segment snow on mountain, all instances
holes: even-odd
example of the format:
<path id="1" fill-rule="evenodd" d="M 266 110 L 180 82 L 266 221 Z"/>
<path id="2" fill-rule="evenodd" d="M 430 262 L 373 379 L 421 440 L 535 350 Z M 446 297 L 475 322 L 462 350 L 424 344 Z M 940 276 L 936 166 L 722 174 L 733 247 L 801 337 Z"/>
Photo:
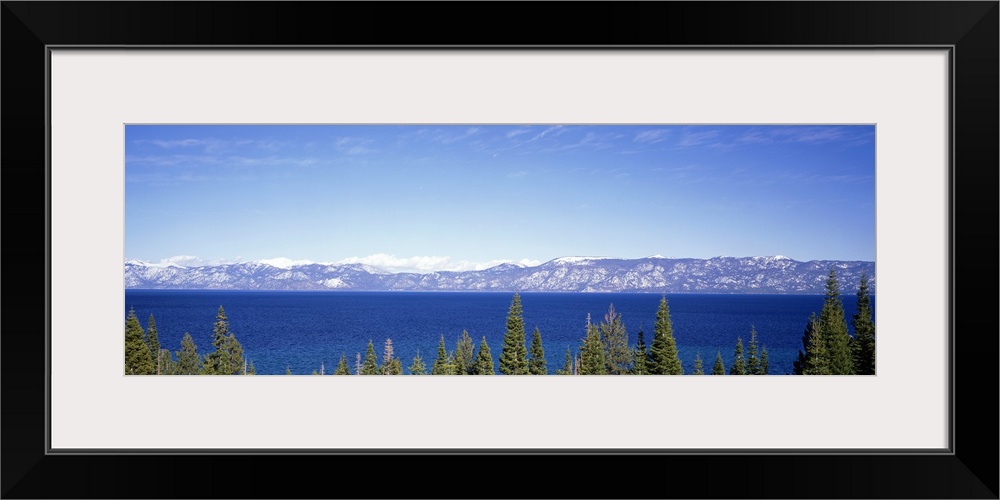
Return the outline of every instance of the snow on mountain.
<path id="1" fill-rule="evenodd" d="M 823 293 L 829 268 L 836 268 L 843 293 L 853 293 L 862 272 L 868 275 L 871 287 L 875 290 L 875 263 L 859 261 L 796 261 L 784 256 L 747 257 L 716 257 L 708 259 L 678 259 L 655 256 L 641 259 L 618 259 L 603 257 L 563 257 L 535 266 L 507 263 L 481 270 L 425 273 L 391 273 L 365 264 L 348 264 L 336 265 L 279 259 L 212 266 L 188 267 L 159 265 L 133 260 L 125 262 L 125 288 L 166 289 L 300 290 L 319 290 L 508 291 L 703 293 L 736 293 L 815 294 Z"/>

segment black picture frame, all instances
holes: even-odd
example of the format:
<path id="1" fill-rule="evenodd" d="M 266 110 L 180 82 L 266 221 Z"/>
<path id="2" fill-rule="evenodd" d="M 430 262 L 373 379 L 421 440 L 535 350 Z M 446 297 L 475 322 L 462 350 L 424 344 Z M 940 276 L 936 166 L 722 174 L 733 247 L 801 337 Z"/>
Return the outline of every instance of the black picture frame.
<path id="1" fill-rule="evenodd" d="M 8 234 L 3 246 L 10 294 L 5 294 L 2 345 L 2 495 L 6 498 L 95 497 L 160 498 L 299 498 L 320 492 L 339 497 L 481 497 L 896 498 L 998 498 L 997 399 L 997 316 L 992 308 L 997 302 L 998 212 L 998 39 L 999 2 L 722 2 L 558 3 L 545 10 L 536 3 L 106 2 L 3 2 L 0 10 L 3 144 L 0 154 L 6 183 L 3 221 Z M 174 454 L 48 455 L 46 433 L 46 369 L 49 266 L 47 148 L 47 47 L 164 46 L 414 46 L 501 46 L 767 47 L 950 47 L 952 64 L 952 249 L 953 450 L 944 454 L 724 454 L 591 456 L 584 454 L 490 454 L 488 462 L 478 453 L 322 455 Z M 589 472 L 611 466 L 619 481 L 595 481 Z M 581 472 L 573 477 L 556 477 L 551 468 L 557 462 Z M 537 478 L 545 487 L 540 491 L 507 474 Z M 844 425 L 864 425 L 863 415 Z M 316 466 L 330 475 L 312 475 Z M 428 464 L 439 472 L 427 477 Z"/>

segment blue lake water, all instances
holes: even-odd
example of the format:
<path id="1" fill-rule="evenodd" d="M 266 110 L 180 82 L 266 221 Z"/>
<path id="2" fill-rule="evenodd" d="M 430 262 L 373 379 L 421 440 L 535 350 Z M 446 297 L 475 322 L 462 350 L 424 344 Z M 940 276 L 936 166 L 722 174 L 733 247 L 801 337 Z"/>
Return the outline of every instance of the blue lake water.
<path id="1" fill-rule="evenodd" d="M 430 370 L 442 334 L 451 352 L 463 329 L 468 331 L 478 351 L 480 339 L 485 336 L 497 367 L 512 293 L 504 292 L 274 292 L 246 291 L 125 290 L 126 310 L 133 307 L 145 330 L 151 313 L 155 318 L 161 346 L 178 352 L 184 332 L 190 332 L 202 356 L 211 350 L 212 331 L 219 305 L 224 308 L 233 332 L 260 374 L 284 374 L 287 367 L 295 374 L 310 374 L 324 364 L 326 373 L 332 373 L 342 353 L 346 354 L 353 373 L 355 352 L 363 355 L 370 339 L 380 360 L 385 339 L 391 337 L 396 355 L 407 368 L 418 350 Z M 727 369 L 732 365 L 737 336 L 747 344 L 752 324 L 768 352 L 771 374 L 789 374 L 801 344 L 802 333 L 811 312 L 819 314 L 823 303 L 822 295 L 725 295 L 667 294 L 675 338 L 686 373 L 691 373 L 697 353 L 709 372 L 719 350 Z M 524 293 L 520 294 L 528 342 L 536 325 L 541 333 L 550 374 L 563 365 L 567 345 L 576 353 L 583 338 L 588 312 L 594 324 L 601 322 L 612 303 L 626 326 L 632 345 L 641 326 L 647 344 L 651 343 L 660 294 L 586 293 Z M 846 294 L 843 299 L 848 325 L 856 309 L 856 296 Z"/>

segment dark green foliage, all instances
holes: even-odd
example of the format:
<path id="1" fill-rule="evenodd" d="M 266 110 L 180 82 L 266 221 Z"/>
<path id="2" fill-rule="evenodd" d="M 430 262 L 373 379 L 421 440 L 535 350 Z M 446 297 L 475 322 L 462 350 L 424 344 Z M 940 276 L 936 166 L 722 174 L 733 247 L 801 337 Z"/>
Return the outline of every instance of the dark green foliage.
<path id="1" fill-rule="evenodd" d="M 337 366 L 334 372 L 334 375 L 352 375 L 348 364 L 346 360 L 346 354 L 342 353 Z"/>
<path id="2" fill-rule="evenodd" d="M 632 374 L 639 375 L 644 375 L 649 374 L 649 361 L 648 363 L 649 353 L 644 340 L 644 333 L 641 327 L 640 327 L 637 333 L 637 344 L 633 354 Z"/>
<path id="3" fill-rule="evenodd" d="M 678 353 L 673 333 L 668 304 L 666 298 L 662 296 L 658 310 L 654 327 L 654 338 L 651 348 L 651 362 L 649 368 L 649 374 L 666 375 L 683 375 L 683 368 Z"/>
<path id="4" fill-rule="evenodd" d="M 473 341 L 467 331 L 463 329 L 461 336 L 459 337 L 454 355 L 454 373 L 458 375 L 463 375 L 472 374 L 475 368 L 474 349 Z"/>
<path id="5" fill-rule="evenodd" d="M 372 340 L 370 339 L 367 346 L 364 363 L 359 373 L 361 375 L 378 375 L 380 372 Z"/>
<path id="6" fill-rule="evenodd" d="M 195 375 L 201 373 L 203 368 L 201 357 L 197 352 L 197 348 L 191 335 L 187 331 L 181 341 L 181 350 L 176 352 L 177 360 L 175 373 L 181 375 Z"/>
<path id="7" fill-rule="evenodd" d="M 768 353 L 766 347 L 762 345 L 761 362 L 761 374 L 766 376 L 769 372 L 769 366 Z"/>
<path id="8" fill-rule="evenodd" d="M 806 345 L 806 350 L 804 356 L 800 355 L 800 361 L 796 362 L 796 368 L 801 374 L 808 375 L 827 375 L 832 374 L 825 336 L 822 325 L 819 319 L 814 314 L 811 315 L 805 331 L 803 341 Z"/>
<path id="9" fill-rule="evenodd" d="M 526 338 L 522 313 L 522 308 L 519 294 L 515 293 L 508 314 L 506 332 L 503 338 L 503 343 L 499 363 L 500 372 L 506 375 L 524 375 L 528 373 Z"/>
<path id="10" fill-rule="evenodd" d="M 694 369 L 692 373 L 695 375 L 704 375 L 703 362 L 700 357 L 700 353 L 696 353 L 696 356 L 694 362 Z"/>
<path id="11" fill-rule="evenodd" d="M 614 375 L 625 374 L 629 372 L 632 355 L 628 342 L 628 336 L 620 314 L 615 311 L 613 304 L 611 304 L 607 313 L 598 328 L 603 347 L 607 373 Z"/>
<path id="12" fill-rule="evenodd" d="M 580 375 L 607 375 L 607 367 L 604 352 L 604 348 L 598 328 L 590 322 L 590 317 L 588 313 L 587 319 L 586 334 L 580 352 L 580 365 L 577 371 Z"/>
<path id="13" fill-rule="evenodd" d="M 475 369 L 474 374 L 479 375 L 494 375 L 495 373 L 494 365 L 490 349 L 486 341 L 485 335 L 484 337 L 483 335 L 475 364 Z"/>
<path id="14" fill-rule="evenodd" d="M 130 375 L 144 375 L 155 374 L 155 367 L 153 358 L 150 353 L 149 348 L 145 341 L 143 330 L 134 312 L 134 309 L 130 309 L 126 322 L 125 329 L 125 374 Z"/>
<path id="15" fill-rule="evenodd" d="M 144 339 L 150 353 L 151 357 L 154 361 L 155 369 L 155 374 L 166 374 L 165 366 L 161 365 L 160 346 L 158 338 L 158 331 L 156 327 L 154 316 L 150 314 L 148 325 Z"/>
<path id="16" fill-rule="evenodd" d="M 431 375 L 449 375 L 454 374 L 454 363 L 452 358 L 447 352 L 443 335 L 442 334 L 437 352 L 437 356 L 432 366 Z"/>
<path id="17" fill-rule="evenodd" d="M 216 350 L 208 354 L 205 359 L 204 373 L 212 375 L 231 375 L 244 373 L 246 368 L 243 356 L 243 348 L 229 328 L 229 323 L 222 306 L 220 306 L 213 329 L 213 346 Z"/>
<path id="18" fill-rule="evenodd" d="M 730 370 L 730 375 L 747 375 L 746 360 L 743 345 L 741 337 L 738 337 L 737 340 L 734 357 L 734 362 Z"/>
<path id="19" fill-rule="evenodd" d="M 747 364 L 747 374 L 752 375 L 763 375 L 762 371 L 758 344 L 757 333 L 753 324 L 751 327 L 751 333 L 748 347 Z"/>
<path id="20" fill-rule="evenodd" d="M 725 368 L 721 354 L 721 351 L 717 351 L 717 357 L 713 366 L 712 375 L 725 375 Z"/>
<path id="21" fill-rule="evenodd" d="M 537 326 L 533 333 L 532 341 L 530 350 L 529 373 L 533 375 L 547 375 L 547 363 L 545 357 L 540 331 Z"/>
<path id="22" fill-rule="evenodd" d="M 872 319 L 873 313 L 867 275 L 862 274 L 857 295 L 857 313 L 853 315 L 852 320 L 854 331 L 854 336 L 851 344 L 852 350 L 854 373 L 861 375 L 875 375 L 875 326 Z"/>
<path id="23" fill-rule="evenodd" d="M 426 375 L 427 373 L 426 365 L 421 356 L 418 350 L 411 364 L 408 368 L 409 374 L 414 375 Z"/>
<path id="24" fill-rule="evenodd" d="M 835 268 L 831 267 L 826 286 L 826 297 L 820 315 L 820 323 L 826 343 L 826 348 L 830 373 L 836 375 L 844 375 L 853 374 L 853 362 L 850 344 L 850 337 L 840 296 L 840 291 Z"/>
<path id="25" fill-rule="evenodd" d="M 571 346 L 567 345 L 564 364 L 562 368 L 557 370 L 558 375 L 573 375 L 573 358 L 570 347 Z"/>
<path id="26" fill-rule="evenodd" d="M 167 349 L 160 349 L 158 355 L 157 362 L 158 370 L 158 374 L 165 375 L 172 375 L 176 373 L 177 369 L 176 363 L 173 359 L 171 352 Z"/>

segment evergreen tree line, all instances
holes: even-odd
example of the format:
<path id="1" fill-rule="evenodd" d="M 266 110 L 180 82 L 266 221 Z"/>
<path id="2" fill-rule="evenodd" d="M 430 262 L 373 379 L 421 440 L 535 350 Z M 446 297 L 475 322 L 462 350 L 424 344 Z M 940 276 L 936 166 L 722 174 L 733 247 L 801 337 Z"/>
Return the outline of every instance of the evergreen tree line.
<path id="1" fill-rule="evenodd" d="M 875 330 L 869 285 L 867 275 L 861 275 L 857 296 L 857 312 L 852 316 L 853 336 L 848 332 L 846 316 L 840 296 L 840 288 L 835 268 L 830 268 L 826 284 L 824 304 L 818 317 L 813 313 L 808 320 L 802 338 L 803 349 L 799 351 L 798 358 L 793 364 L 793 373 L 800 375 L 875 375 Z"/>
<path id="2" fill-rule="evenodd" d="M 589 314 L 577 354 L 567 345 L 564 364 L 554 372 L 560 375 L 684 375 L 684 368 L 679 357 L 667 300 L 662 295 L 655 318 L 652 344 L 647 346 L 642 328 L 638 329 L 636 345 L 632 345 L 620 314 L 611 305 L 600 324 L 594 325 Z M 818 317 L 813 313 L 807 323 L 802 340 L 803 346 L 793 367 L 793 374 L 875 374 L 875 331 L 867 276 L 862 274 L 858 291 L 857 313 L 852 318 L 854 336 L 849 335 L 835 269 L 831 268 L 827 279 L 824 305 Z M 148 328 L 144 332 L 132 309 L 126 321 L 126 374 L 255 374 L 253 363 L 244 359 L 242 347 L 229 327 L 224 311 L 220 305 L 213 332 L 213 352 L 200 357 L 190 333 L 185 333 L 175 359 L 168 350 L 160 348 L 154 317 L 150 315 Z M 526 337 L 520 296 L 515 292 L 510 306 L 498 364 L 500 373 L 507 375 L 545 375 L 549 373 L 540 330 L 535 327 L 529 347 Z M 496 371 L 489 345 L 483 335 L 477 350 L 469 333 L 463 330 L 453 351 L 449 351 L 441 334 L 435 359 L 429 368 L 418 350 L 407 370 L 411 375 L 495 375 Z M 391 339 L 386 339 L 380 360 L 370 339 L 364 356 L 356 352 L 353 371 L 343 353 L 333 375 L 403 375 L 402 361 L 395 354 Z M 733 364 L 727 372 L 732 375 L 766 375 L 770 371 L 767 348 L 759 340 L 755 327 L 751 325 L 748 345 L 744 348 L 742 337 L 737 336 Z M 727 374 L 720 349 L 717 353 L 710 375 Z M 695 354 L 693 375 L 706 374 L 700 353 Z M 326 375 L 323 363 L 313 375 Z M 284 373 L 292 374 L 290 367 Z"/>
<path id="3" fill-rule="evenodd" d="M 212 344 L 215 350 L 203 356 L 198 354 L 197 347 L 190 333 L 186 332 L 181 341 L 181 350 L 175 351 L 176 357 L 167 349 L 160 347 L 154 316 L 150 315 L 147 329 L 143 329 L 133 309 L 130 309 L 125 326 L 125 373 L 129 375 L 252 375 L 256 374 L 253 362 L 245 359 L 242 346 L 229 327 L 229 322 L 221 305 L 214 324 Z"/>
<path id="4" fill-rule="evenodd" d="M 679 375 L 684 374 L 673 333 L 668 304 L 662 296 L 654 325 L 653 344 L 647 347 L 640 327 L 636 346 L 631 346 L 621 315 L 615 311 L 613 303 L 601 324 L 593 325 L 588 314 L 585 337 L 581 341 L 578 354 L 574 357 L 571 347 L 567 346 L 565 364 L 554 373 L 562 375 Z M 515 293 L 510 306 L 498 364 L 500 373 L 507 375 L 545 375 L 549 373 L 540 330 L 535 327 L 529 347 L 527 340 L 520 295 Z M 490 349 L 485 337 L 481 337 L 478 352 L 468 331 L 463 330 L 453 351 L 448 351 L 444 335 L 440 337 L 435 358 L 429 369 L 418 350 L 408 369 L 410 375 L 495 375 L 496 371 Z M 335 375 L 402 375 L 400 359 L 394 356 L 391 339 L 387 338 L 380 365 L 371 339 L 364 356 L 356 352 L 354 370 L 350 368 L 345 354 L 341 355 Z M 766 348 L 759 344 L 756 331 L 752 326 L 747 354 L 743 353 L 742 338 L 737 338 L 735 363 L 729 374 L 768 374 L 768 356 Z M 712 374 L 725 375 L 721 352 L 718 351 Z M 699 353 L 694 360 L 694 374 L 705 374 Z M 325 374 L 322 369 L 312 374 Z"/>

